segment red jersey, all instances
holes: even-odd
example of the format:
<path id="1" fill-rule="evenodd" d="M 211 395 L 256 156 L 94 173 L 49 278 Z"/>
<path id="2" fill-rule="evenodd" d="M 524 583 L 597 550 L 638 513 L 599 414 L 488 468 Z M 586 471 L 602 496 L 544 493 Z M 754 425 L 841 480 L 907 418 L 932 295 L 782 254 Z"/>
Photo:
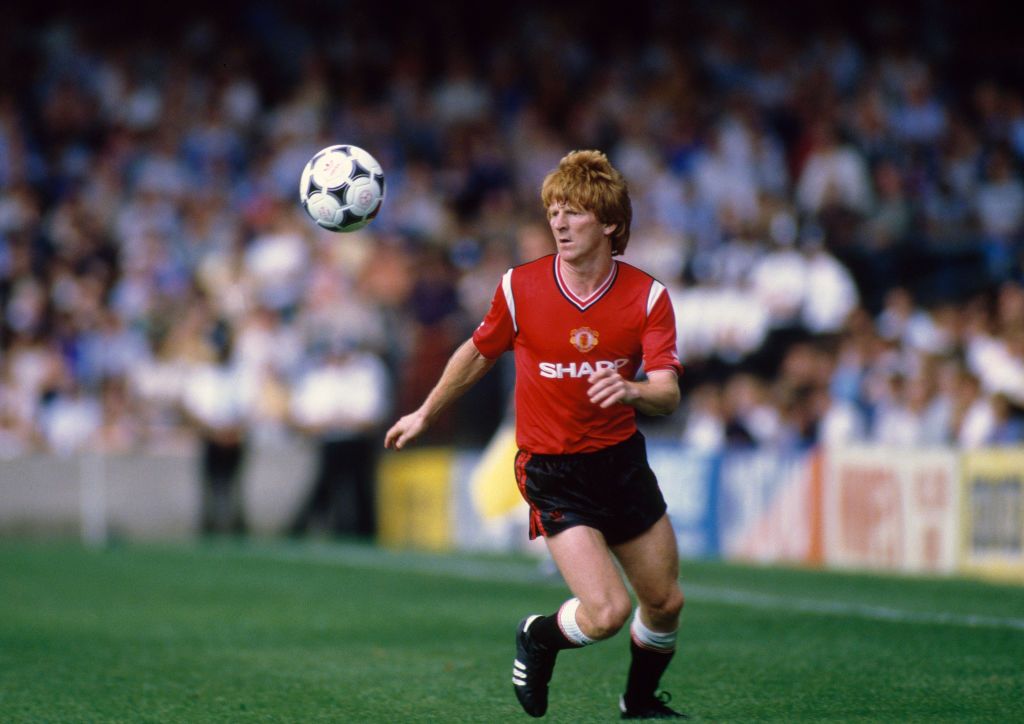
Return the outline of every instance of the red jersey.
<path id="1" fill-rule="evenodd" d="M 613 260 L 611 272 L 602 285 L 586 300 L 574 295 L 560 277 L 558 255 L 550 255 L 508 270 L 497 287 L 489 312 L 472 336 L 479 353 L 492 360 L 512 348 L 516 366 L 516 435 L 519 448 L 537 454 L 562 454 L 595 451 L 626 440 L 636 431 L 636 412 L 630 405 L 617 405 L 604 409 L 588 400 L 588 376 L 602 367 L 615 368 L 625 379 L 633 380 L 642 365 L 647 372 L 668 368 L 680 375 L 682 368 L 677 356 L 674 313 L 665 287 L 646 273 L 626 263 Z"/>

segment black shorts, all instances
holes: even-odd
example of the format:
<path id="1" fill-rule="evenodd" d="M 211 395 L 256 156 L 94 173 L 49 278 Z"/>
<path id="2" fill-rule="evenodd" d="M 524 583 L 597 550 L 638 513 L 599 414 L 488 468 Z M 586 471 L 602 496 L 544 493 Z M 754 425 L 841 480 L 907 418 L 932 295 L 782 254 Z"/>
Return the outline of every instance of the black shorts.
<path id="1" fill-rule="evenodd" d="M 520 450 L 515 457 L 515 474 L 520 491 L 530 508 L 530 538 L 553 535 L 572 527 L 582 525 L 601 531 L 609 545 L 624 543 L 642 534 L 663 516 L 667 508 L 653 472 L 648 465 L 644 437 L 638 430 L 632 437 L 620 443 L 595 452 L 559 455 L 534 454 Z"/>

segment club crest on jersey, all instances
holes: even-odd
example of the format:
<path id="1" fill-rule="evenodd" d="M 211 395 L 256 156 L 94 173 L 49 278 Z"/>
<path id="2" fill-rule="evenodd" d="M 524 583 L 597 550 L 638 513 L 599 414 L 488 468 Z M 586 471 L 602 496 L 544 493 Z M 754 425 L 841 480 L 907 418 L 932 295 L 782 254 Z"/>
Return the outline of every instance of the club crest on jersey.
<path id="1" fill-rule="evenodd" d="M 582 327 L 571 330 L 569 340 L 572 345 L 581 353 L 586 353 L 595 348 L 598 344 L 599 333 L 588 327 Z"/>

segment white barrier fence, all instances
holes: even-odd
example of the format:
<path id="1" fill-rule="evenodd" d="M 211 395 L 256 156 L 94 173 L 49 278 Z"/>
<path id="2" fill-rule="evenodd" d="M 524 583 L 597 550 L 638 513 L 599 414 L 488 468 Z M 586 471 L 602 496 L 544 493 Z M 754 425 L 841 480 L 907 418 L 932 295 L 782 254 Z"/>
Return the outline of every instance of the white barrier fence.
<path id="1" fill-rule="evenodd" d="M 199 465 L 195 452 L 182 454 L 108 455 L 87 454 L 65 457 L 42 455 L 0 460 L 0 534 L 81 534 L 86 541 L 97 542 L 112 536 L 146 539 L 182 538 L 193 535 L 198 528 L 200 496 Z M 283 529 L 309 485 L 313 454 L 307 446 L 298 444 L 281 448 L 251 450 L 243 471 L 243 498 L 246 518 L 253 533 L 274 533 Z"/>
<path id="2" fill-rule="evenodd" d="M 665 443 L 650 442 L 648 453 L 665 495 L 683 556 L 945 575 L 956 572 L 1024 581 L 1024 449 L 963 450 L 860 447 L 795 454 L 761 451 L 706 456 Z M 122 456 L 26 457 L 0 461 L 0 534 L 72 533 L 94 543 L 115 536 L 144 539 L 188 537 L 198 529 L 200 492 L 195 454 Z M 526 510 L 512 476 L 513 445 L 482 452 L 430 447 L 383 456 L 378 478 L 380 542 L 394 546 L 504 550 L 525 549 Z M 313 461 L 312 447 L 300 442 L 290 446 L 251 450 L 243 475 L 243 501 L 250 532 L 271 535 L 283 532 L 310 485 Z"/>

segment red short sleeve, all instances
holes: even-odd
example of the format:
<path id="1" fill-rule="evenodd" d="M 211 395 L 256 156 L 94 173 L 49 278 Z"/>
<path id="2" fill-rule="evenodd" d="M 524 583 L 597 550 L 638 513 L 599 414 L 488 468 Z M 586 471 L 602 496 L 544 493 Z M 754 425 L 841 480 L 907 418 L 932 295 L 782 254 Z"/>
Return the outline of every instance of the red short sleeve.
<path id="1" fill-rule="evenodd" d="M 474 332 L 472 338 L 478 350 L 485 358 L 494 359 L 512 348 L 515 336 L 515 323 L 506 296 L 504 284 L 499 284 L 496 290 L 488 313 Z"/>
<path id="2" fill-rule="evenodd" d="M 648 315 L 643 338 L 643 358 L 644 370 L 648 372 L 663 369 L 673 369 L 678 376 L 682 374 L 683 369 L 678 357 L 676 342 L 676 330 L 674 312 L 667 290 L 662 290 L 652 306 Z"/>

